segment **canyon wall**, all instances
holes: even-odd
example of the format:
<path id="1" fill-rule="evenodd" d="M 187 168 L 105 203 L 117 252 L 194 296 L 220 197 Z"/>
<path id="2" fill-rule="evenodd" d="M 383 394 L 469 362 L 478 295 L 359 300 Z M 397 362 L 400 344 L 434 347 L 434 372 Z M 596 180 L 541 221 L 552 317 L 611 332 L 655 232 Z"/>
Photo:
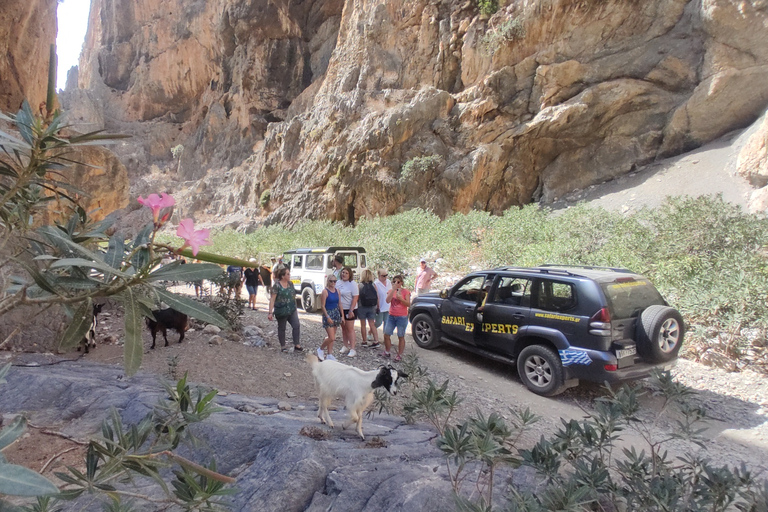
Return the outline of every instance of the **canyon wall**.
<path id="1" fill-rule="evenodd" d="M 24 98 L 28 99 L 33 109 L 37 109 L 40 103 L 46 100 L 47 81 L 50 46 L 56 40 L 56 0 L 4 0 L 0 5 L 0 75 L 0 109 L 6 112 L 17 112 Z"/>
<path id="2" fill-rule="evenodd" d="M 155 186 L 174 192 L 184 213 L 214 221 L 236 213 L 252 222 L 293 222 L 307 217 L 347 221 L 420 207 L 442 215 L 478 209 L 499 213 L 512 206 L 534 201 L 551 202 L 566 192 L 617 177 L 662 157 L 680 154 L 757 120 L 768 104 L 768 8 L 766 0 L 523 0 L 504 3 L 494 15 L 481 15 L 474 0 L 323 0 L 300 2 L 265 0 L 92 0 L 89 30 L 79 72 L 79 88 L 64 95 L 74 121 L 135 135 L 116 150 L 141 193 Z M 146 180 L 151 174 L 160 175 L 150 186 Z"/>

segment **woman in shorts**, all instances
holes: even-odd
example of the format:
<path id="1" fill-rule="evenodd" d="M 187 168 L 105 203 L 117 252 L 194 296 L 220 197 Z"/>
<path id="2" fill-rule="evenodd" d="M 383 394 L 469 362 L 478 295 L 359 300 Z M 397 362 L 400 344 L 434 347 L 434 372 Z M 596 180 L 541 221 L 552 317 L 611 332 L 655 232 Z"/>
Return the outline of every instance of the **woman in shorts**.
<path id="1" fill-rule="evenodd" d="M 396 328 L 399 343 L 398 347 L 398 351 L 394 359 L 397 362 L 401 361 L 405 348 L 405 335 L 408 323 L 408 309 L 411 303 L 410 299 L 411 295 L 410 291 L 404 288 L 404 277 L 401 275 L 396 275 L 392 280 L 392 289 L 388 291 L 386 300 L 390 305 L 390 313 L 384 328 L 384 340 L 385 350 L 382 355 L 389 358 L 391 347 L 391 336 Z"/>
<path id="2" fill-rule="evenodd" d="M 340 294 L 336 288 L 337 278 L 333 273 L 327 277 L 327 282 L 326 286 L 321 294 L 320 301 L 323 317 L 322 322 L 327 334 L 327 336 L 317 351 L 318 358 L 322 360 L 326 359 L 335 360 L 335 358 L 332 354 L 334 341 L 336 336 L 337 327 L 341 325 L 342 329 L 345 322 L 340 301 Z"/>
<path id="3" fill-rule="evenodd" d="M 373 272 L 369 269 L 365 269 L 361 274 L 359 289 L 360 294 L 358 300 L 357 316 L 360 320 L 361 342 L 361 346 L 368 346 L 366 327 L 370 328 L 373 343 L 369 348 L 375 348 L 380 347 L 376 325 L 376 314 L 378 310 L 378 305 L 379 297 L 374 282 L 374 277 Z"/>
<path id="4" fill-rule="evenodd" d="M 356 353 L 355 349 L 356 341 L 354 329 L 359 291 L 357 284 L 352 279 L 353 274 L 351 267 L 344 267 L 341 271 L 341 281 L 337 283 L 336 287 L 340 295 L 340 302 L 343 313 L 342 338 L 344 345 L 341 350 L 342 354 L 348 353 L 348 357 L 355 357 Z"/>

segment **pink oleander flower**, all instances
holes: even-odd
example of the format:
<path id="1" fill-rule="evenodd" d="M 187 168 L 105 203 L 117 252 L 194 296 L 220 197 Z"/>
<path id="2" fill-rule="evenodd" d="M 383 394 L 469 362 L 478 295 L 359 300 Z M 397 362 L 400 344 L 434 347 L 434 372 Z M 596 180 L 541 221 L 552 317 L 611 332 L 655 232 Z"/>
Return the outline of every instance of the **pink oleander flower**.
<path id="1" fill-rule="evenodd" d="M 190 217 L 181 221 L 177 229 L 176 235 L 184 239 L 186 243 L 178 250 L 180 251 L 187 247 L 191 247 L 193 255 L 196 257 L 200 246 L 211 245 L 212 243 L 208 238 L 210 233 L 209 229 L 194 230 L 194 222 Z"/>
<path id="2" fill-rule="evenodd" d="M 158 223 L 159 213 L 163 208 L 170 207 L 175 205 L 175 200 L 169 195 L 165 193 L 161 193 L 159 196 L 156 194 L 151 194 L 145 199 L 140 196 L 137 199 L 139 203 L 151 209 L 153 213 L 153 218 L 156 225 Z"/>

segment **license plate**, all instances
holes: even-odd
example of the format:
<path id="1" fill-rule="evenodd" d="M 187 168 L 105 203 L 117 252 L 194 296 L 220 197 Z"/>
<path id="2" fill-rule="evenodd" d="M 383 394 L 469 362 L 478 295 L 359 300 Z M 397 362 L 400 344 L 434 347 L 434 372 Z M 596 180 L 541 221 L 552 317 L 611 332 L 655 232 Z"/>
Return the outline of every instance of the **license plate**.
<path id="1" fill-rule="evenodd" d="M 627 357 L 635 355 L 637 352 L 636 347 L 632 347 L 630 348 L 620 349 L 616 350 L 616 355 L 617 359 L 621 359 Z"/>

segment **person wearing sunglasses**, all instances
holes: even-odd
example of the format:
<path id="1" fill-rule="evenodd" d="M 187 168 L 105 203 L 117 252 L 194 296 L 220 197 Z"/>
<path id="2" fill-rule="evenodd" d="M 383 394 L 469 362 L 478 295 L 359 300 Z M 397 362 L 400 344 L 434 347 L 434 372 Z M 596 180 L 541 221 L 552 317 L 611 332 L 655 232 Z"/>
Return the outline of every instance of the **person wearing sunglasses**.
<path id="1" fill-rule="evenodd" d="M 357 318 L 356 312 L 358 307 L 359 293 L 358 285 L 353 280 L 353 273 L 351 268 L 347 266 L 342 268 L 341 275 L 341 279 L 337 282 L 336 287 L 340 295 L 340 303 L 342 308 L 344 321 L 342 325 L 342 340 L 344 345 L 341 349 L 340 353 L 352 357 L 356 357 L 356 339 L 354 325 Z"/>
<path id="2" fill-rule="evenodd" d="M 386 300 L 388 291 L 392 289 L 392 283 L 388 278 L 388 274 L 387 270 L 382 268 L 378 270 L 378 278 L 374 282 L 378 295 L 378 311 L 375 317 L 375 326 L 378 330 L 379 326 L 386 325 L 390 310 L 390 305 Z M 377 343 L 371 346 L 371 348 L 377 348 L 381 345 Z"/>
<path id="3" fill-rule="evenodd" d="M 405 348 L 405 334 L 408 322 L 408 309 L 410 305 L 411 292 L 404 287 L 404 277 L 399 274 L 392 279 L 392 289 L 388 291 L 386 300 L 390 305 L 390 314 L 384 329 L 384 341 L 385 349 L 382 355 L 389 358 L 391 347 L 391 336 L 397 328 L 398 343 L 398 351 L 394 359 L 397 362 L 401 361 Z"/>
<path id="4" fill-rule="evenodd" d="M 340 301 L 340 294 L 336 288 L 337 278 L 333 273 L 327 277 L 327 284 L 320 296 L 320 301 L 323 318 L 322 322 L 327 334 L 327 336 L 317 351 L 318 358 L 321 360 L 327 359 L 332 360 L 336 360 L 332 354 L 338 326 L 344 325 L 344 319 Z"/>

